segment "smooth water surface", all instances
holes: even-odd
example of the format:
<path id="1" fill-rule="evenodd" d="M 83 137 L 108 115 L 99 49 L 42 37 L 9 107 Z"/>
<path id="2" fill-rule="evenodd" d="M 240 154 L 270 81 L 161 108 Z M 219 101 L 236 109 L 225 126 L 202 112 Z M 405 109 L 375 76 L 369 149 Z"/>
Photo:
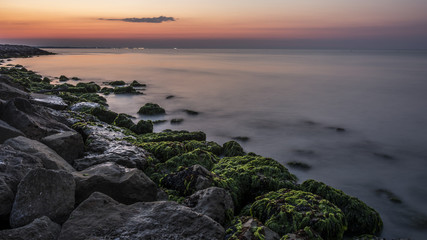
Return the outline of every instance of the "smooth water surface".
<path id="1" fill-rule="evenodd" d="M 14 61 L 45 76 L 58 77 L 63 74 L 70 77 L 76 76 L 86 81 L 93 81 L 101 85 L 104 81 L 122 80 L 129 82 L 135 80 L 148 85 L 143 95 L 111 95 L 107 97 L 111 110 L 126 113 L 142 119 L 136 112 L 146 102 L 156 102 L 167 110 L 167 115 L 150 119 L 163 119 L 184 118 L 183 123 L 174 126 L 168 122 L 156 126 L 155 131 L 171 129 L 201 130 L 207 133 L 208 139 L 223 143 L 237 136 L 249 137 L 248 141 L 241 143 L 246 151 L 273 158 L 284 164 L 290 161 L 304 162 L 312 167 L 308 170 L 288 168 L 303 181 L 310 178 L 322 181 L 359 198 L 380 212 L 385 225 L 382 236 L 389 238 L 408 237 L 412 239 L 423 239 L 427 234 L 427 102 L 427 52 L 371 51 L 258 50 L 193 50 L 75 49 L 48 49 L 59 54 L 28 59 L 18 59 Z M 402 203 L 391 202 L 382 190 L 389 191 L 401 199 Z M 201 113 L 196 116 L 186 115 L 182 109 L 191 109 Z M 170 95 L 175 95 L 170 99 L 165 98 Z"/>

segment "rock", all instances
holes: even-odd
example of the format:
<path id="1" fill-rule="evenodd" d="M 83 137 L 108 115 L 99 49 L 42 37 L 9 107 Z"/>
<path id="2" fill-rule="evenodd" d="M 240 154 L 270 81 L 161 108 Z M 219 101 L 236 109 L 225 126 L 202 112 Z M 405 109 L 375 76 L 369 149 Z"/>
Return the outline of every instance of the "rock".
<path id="1" fill-rule="evenodd" d="M 285 164 L 292 168 L 303 170 L 308 170 L 312 167 L 310 165 L 302 162 L 292 161 L 290 162 L 288 162 Z"/>
<path id="2" fill-rule="evenodd" d="M 74 167 L 79 171 L 83 170 L 91 166 L 107 162 L 114 162 L 120 165 L 130 168 L 137 168 L 143 170 L 147 167 L 150 154 L 143 149 L 127 142 L 126 141 L 118 140 L 127 137 L 124 133 L 120 132 L 123 130 L 108 125 L 100 123 L 96 125 L 85 125 L 83 131 L 86 138 L 86 152 L 84 157 L 74 160 Z"/>
<path id="3" fill-rule="evenodd" d="M 116 118 L 113 123 L 113 124 L 117 126 L 126 128 L 130 129 L 131 128 L 135 125 L 131 119 L 125 114 L 119 113 Z"/>
<path id="4" fill-rule="evenodd" d="M 129 85 L 132 87 L 146 87 L 147 85 L 146 84 L 142 84 L 135 80 Z"/>
<path id="5" fill-rule="evenodd" d="M 194 116 L 199 114 L 199 112 L 187 109 L 184 109 L 186 110 L 182 110 L 189 115 L 193 115 Z"/>
<path id="6" fill-rule="evenodd" d="M 52 95 L 48 95 L 33 93 L 31 93 L 31 102 L 35 104 L 41 105 L 47 107 L 57 110 L 63 110 L 67 108 L 68 106 L 64 101 L 63 99 L 57 96 Z"/>
<path id="7" fill-rule="evenodd" d="M 75 86 L 78 88 L 83 88 L 85 89 L 87 93 L 97 93 L 100 89 L 101 91 L 101 87 L 95 83 L 94 82 L 90 82 L 88 83 L 79 83 Z M 75 80 L 77 79 L 72 79 Z M 79 80 L 78 78 L 77 80 Z"/>
<path id="8" fill-rule="evenodd" d="M 64 75 L 62 75 L 59 77 L 59 81 L 67 81 L 70 79 Z"/>
<path id="9" fill-rule="evenodd" d="M 154 182 L 141 171 L 135 168 L 131 169 L 110 162 L 93 166 L 82 171 L 74 173 L 74 177 L 76 184 L 76 203 L 78 204 L 86 199 L 94 192 L 101 192 L 111 197 L 120 203 L 129 204 L 137 202 L 156 201 L 158 189 Z"/>
<path id="10" fill-rule="evenodd" d="M 56 133 L 58 134 L 51 135 L 42 139 L 41 142 L 45 144 L 52 149 L 68 162 L 68 163 L 72 165 L 75 159 L 79 157 L 83 153 L 84 149 L 84 144 L 82 136 L 78 133 L 74 131 L 65 131 L 67 132 Z"/>
<path id="11" fill-rule="evenodd" d="M 108 82 L 109 85 L 114 86 L 122 86 L 126 84 L 124 81 L 120 80 L 116 81 Z"/>
<path id="12" fill-rule="evenodd" d="M 102 106 L 98 103 L 90 102 L 80 102 L 71 106 L 70 109 L 72 111 L 81 112 L 88 111 L 95 108 L 99 108 Z"/>
<path id="13" fill-rule="evenodd" d="M 250 211 L 253 217 L 257 218 L 274 231 L 281 235 L 298 231 L 307 227 L 311 227 L 315 231 L 320 234 L 323 239 L 339 240 L 343 239 L 343 234 L 347 228 L 347 224 L 343 212 L 333 204 L 317 195 L 301 191 L 293 190 L 284 188 L 277 191 L 268 193 L 258 197 L 256 201 L 251 206 Z"/>
<path id="14" fill-rule="evenodd" d="M 17 97 L 22 98 L 28 99 L 30 97 L 28 93 L 24 91 L 14 87 L 9 84 L 9 82 L 13 81 L 8 76 L 0 75 L 0 99 L 7 100 L 9 100 Z"/>
<path id="15" fill-rule="evenodd" d="M 195 166 L 188 167 L 178 172 L 169 174 L 164 177 L 161 181 L 161 184 L 166 188 L 178 191 L 181 195 L 186 196 L 190 195 L 197 191 L 213 186 L 214 182 L 215 175 L 203 167 L 199 165 L 193 165 Z"/>
<path id="16" fill-rule="evenodd" d="M 24 57 L 26 57 L 38 55 L 49 55 L 54 54 L 43 50 L 42 50 L 38 48 L 21 45 L 10 45 L 4 44 L 6 45 L 0 45 L 0 58 Z M 9 58 L 8 61 L 10 60 Z"/>
<path id="17" fill-rule="evenodd" d="M 172 124 L 179 124 L 183 122 L 185 120 L 181 118 L 173 118 L 175 119 L 171 119 L 170 122 Z"/>
<path id="18" fill-rule="evenodd" d="M 126 86 L 124 87 L 115 87 L 113 90 L 114 93 L 117 94 L 139 94 L 141 93 L 137 91 L 131 86 Z"/>
<path id="19" fill-rule="evenodd" d="M 368 206 L 356 197 L 349 196 L 340 190 L 335 189 L 321 182 L 318 182 L 314 180 L 307 180 L 300 185 L 302 190 L 316 194 L 328 200 L 334 204 L 342 210 L 348 223 L 348 228 L 347 232 L 356 235 L 367 234 L 371 234 L 375 235 L 381 231 L 383 226 L 383 223 L 379 214 L 375 210 Z"/>
<path id="20" fill-rule="evenodd" d="M 283 236 L 282 239 L 304 240 L 323 240 L 323 238 L 315 231 L 312 228 L 308 227 L 303 228 L 305 229 L 301 229 L 297 231 L 294 233 L 289 233 Z M 355 240 L 354 237 L 353 240 Z M 379 238 L 378 240 L 380 240 Z M 384 238 L 383 240 L 385 240 Z"/>
<path id="21" fill-rule="evenodd" d="M 235 207 L 239 209 L 257 197 L 270 191 L 274 191 L 284 187 L 289 188 L 296 188 L 296 177 L 292 174 L 282 165 L 273 159 L 259 156 L 253 156 L 248 155 L 244 156 L 230 157 L 222 158 L 211 171 L 219 176 L 218 182 L 218 186 L 228 189 L 232 195 L 234 201 Z"/>
<path id="22" fill-rule="evenodd" d="M 140 108 L 138 112 L 139 114 L 148 115 L 154 115 L 165 114 L 165 109 L 164 109 L 157 104 L 153 103 L 146 103 L 145 105 Z"/>
<path id="23" fill-rule="evenodd" d="M 130 130 L 137 134 L 141 134 L 152 133 L 153 131 L 153 124 L 150 120 L 144 121 L 146 120 L 140 120 L 137 124 L 131 127 Z"/>
<path id="24" fill-rule="evenodd" d="M 10 146 L 15 149 L 37 157 L 42 161 L 44 167 L 48 169 L 59 170 L 64 170 L 70 172 L 74 171 L 74 168 L 65 160 L 54 151 L 47 146 L 40 142 L 33 140 L 27 138 L 22 136 L 21 136 L 9 139 L 3 144 Z"/>
<path id="25" fill-rule="evenodd" d="M 6 217 L 10 212 L 12 208 L 13 202 L 17 189 L 17 187 L 22 178 L 32 169 L 38 168 L 42 168 L 43 166 L 39 158 L 23 152 L 16 150 L 9 146 L 4 145 L 0 145 L 0 218 Z"/>
<path id="26" fill-rule="evenodd" d="M 245 216 L 241 216 L 243 217 L 238 217 L 232 222 L 230 226 L 226 231 L 226 235 L 224 239 L 227 240 L 237 240 L 241 239 L 254 240 L 281 240 L 280 236 L 269 228 L 265 226 L 259 221 L 251 217 Z"/>
<path id="27" fill-rule="evenodd" d="M 246 154 L 240 144 L 235 141 L 229 141 L 223 144 L 223 152 L 226 157 L 243 156 Z"/>
<path id="28" fill-rule="evenodd" d="M 0 240 L 27 240 L 31 239 L 36 240 L 56 240 L 60 233 L 61 229 L 60 225 L 52 221 L 48 217 L 44 216 L 34 220 L 34 221 L 29 224 L 22 227 L 0 231 Z"/>
<path id="29" fill-rule="evenodd" d="M 11 126 L 5 122 L 1 120 L 0 121 L 0 143 L 2 143 L 8 139 L 13 138 L 19 136 L 24 136 L 24 134 L 19 130 Z"/>
<path id="30" fill-rule="evenodd" d="M 27 99 L 20 98 L 16 98 L 7 102 L 4 107 L 3 112 L 0 118 L 10 125 L 23 132 L 29 138 L 38 140 L 46 136 L 65 131 L 71 131 L 73 130 L 61 122 L 65 121 L 63 116 L 55 110 L 48 108 L 31 104 Z"/>
<path id="31" fill-rule="evenodd" d="M 73 211 L 75 202 L 75 183 L 72 175 L 64 171 L 56 171 L 39 168 L 31 170 L 20 182 L 11 213 L 10 218 L 10 225 L 14 228 L 26 225 L 35 219 L 43 216 L 47 216 L 55 222 L 61 224 L 68 218 L 69 214 Z"/>
<path id="32" fill-rule="evenodd" d="M 175 202 L 162 201 L 158 202 L 146 202 L 129 205 L 120 204 L 104 194 L 95 192 L 74 210 L 69 219 L 64 223 L 58 240 L 74 240 L 87 239 L 89 235 L 93 239 L 119 239 L 123 240 L 140 239 L 186 239 L 190 240 L 207 239 L 223 239 L 224 235 L 224 229 L 217 223 L 210 218 L 195 212 L 190 209 Z"/>
<path id="33" fill-rule="evenodd" d="M 232 198 L 228 191 L 222 188 L 215 187 L 211 187 L 206 189 L 198 191 L 189 197 L 183 203 L 194 211 L 205 215 L 210 217 L 219 223 L 224 226 L 231 220 L 234 214 L 234 207 Z"/>
<path id="34" fill-rule="evenodd" d="M 95 116 L 101 121 L 105 122 L 109 124 L 112 124 L 117 117 L 119 115 L 116 113 L 101 107 L 97 107 L 92 109 L 89 113 Z"/>

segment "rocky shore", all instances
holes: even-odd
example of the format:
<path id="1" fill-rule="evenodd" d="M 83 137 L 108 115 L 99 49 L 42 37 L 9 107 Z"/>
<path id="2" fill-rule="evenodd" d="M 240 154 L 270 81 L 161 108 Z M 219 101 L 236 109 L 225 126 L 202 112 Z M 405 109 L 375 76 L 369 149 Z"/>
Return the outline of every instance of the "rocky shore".
<path id="1" fill-rule="evenodd" d="M 229 141 L 221 145 L 207 140 L 204 132 L 173 131 L 169 130 L 153 134 L 153 122 L 141 120 L 135 123 L 130 116 L 110 111 L 103 94 L 133 94 L 138 92 L 137 82 L 108 88 L 101 88 L 98 84 L 79 82 L 75 85 L 64 83 L 53 85 L 49 79 L 18 65 L 8 66 L 1 65 L 0 73 L 0 239 L 213 239 L 341 239 L 345 238 L 364 239 L 377 239 L 382 229 L 382 220 L 377 212 L 358 199 L 318 181 L 310 180 L 298 184 L 295 176 L 285 167 L 273 159 L 246 152 L 236 141 Z M 8 45 L 0 45 L 0 58 L 27 56 L 44 54 L 37 51 Z M 165 114 L 157 104 L 148 103 L 140 109 L 140 114 Z"/>

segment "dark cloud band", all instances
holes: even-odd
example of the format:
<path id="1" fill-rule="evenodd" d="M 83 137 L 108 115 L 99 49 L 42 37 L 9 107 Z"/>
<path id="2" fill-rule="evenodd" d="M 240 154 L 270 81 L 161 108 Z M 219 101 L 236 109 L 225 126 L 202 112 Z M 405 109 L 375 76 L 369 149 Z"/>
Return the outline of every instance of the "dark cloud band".
<path id="1" fill-rule="evenodd" d="M 159 16 L 161 17 L 143 18 L 132 18 L 114 19 L 100 18 L 97 20 L 115 21 L 131 22 L 138 23 L 159 23 L 171 21 L 176 21 L 176 19 L 172 17 Z"/>

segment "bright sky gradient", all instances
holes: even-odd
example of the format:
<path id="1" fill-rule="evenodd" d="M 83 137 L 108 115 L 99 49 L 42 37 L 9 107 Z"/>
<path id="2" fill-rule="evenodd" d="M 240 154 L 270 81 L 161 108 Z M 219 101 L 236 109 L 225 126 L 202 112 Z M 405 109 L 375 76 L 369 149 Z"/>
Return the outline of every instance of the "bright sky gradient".
<path id="1" fill-rule="evenodd" d="M 374 48 L 378 47 L 403 48 L 427 48 L 427 0 L 361 0 L 357 1 L 337 0 L 219 0 L 212 1 L 200 0 L 77 0 L 70 1 L 49 0 L 0 0 L 0 43 L 23 43 L 35 45 L 77 46 L 108 45 L 157 45 L 187 45 L 196 47 L 210 44 L 227 47 L 257 47 L 358 47 Z M 171 17 L 176 20 L 159 23 L 139 22 L 128 22 L 117 20 L 128 18 L 151 18 L 160 16 Z M 104 19 L 117 19 L 113 21 Z"/>

